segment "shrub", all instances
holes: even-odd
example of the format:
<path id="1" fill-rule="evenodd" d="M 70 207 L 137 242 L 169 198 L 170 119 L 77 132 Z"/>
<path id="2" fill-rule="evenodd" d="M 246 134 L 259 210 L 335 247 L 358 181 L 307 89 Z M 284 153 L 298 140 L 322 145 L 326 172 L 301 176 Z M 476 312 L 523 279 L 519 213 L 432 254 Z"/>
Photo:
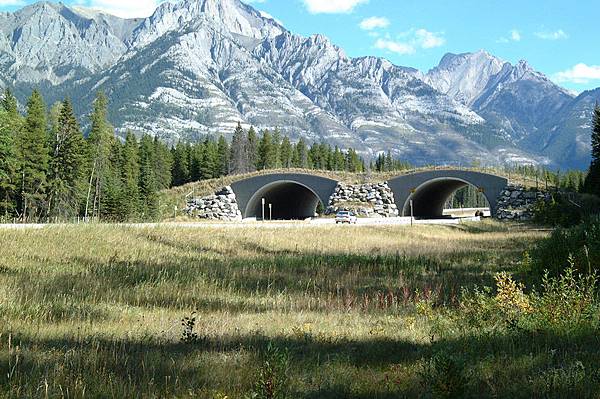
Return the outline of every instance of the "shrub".
<path id="1" fill-rule="evenodd" d="M 598 308 L 596 300 L 596 287 L 598 279 L 596 274 L 582 275 L 576 275 L 572 266 L 568 267 L 563 274 L 555 278 L 545 275 L 542 284 L 543 292 L 540 296 L 535 298 L 535 312 L 536 324 L 541 328 L 567 332 L 571 332 L 581 328 L 594 327 L 597 323 Z"/>
<path id="2" fill-rule="evenodd" d="M 258 371 L 257 378 L 254 389 L 248 397 L 252 399 L 283 399 L 288 398 L 288 384 L 289 362 L 289 355 L 287 350 L 282 350 L 270 343 L 263 355 L 264 359 L 262 364 Z"/>
<path id="3" fill-rule="evenodd" d="M 537 223 L 557 227 L 557 226 L 568 227 L 574 226 L 600 212 L 600 199 L 594 195 L 572 193 L 568 194 L 554 193 L 549 201 L 543 200 L 538 201 L 534 206 L 533 211 L 534 216 L 533 220 Z"/>
<path id="4" fill-rule="evenodd" d="M 421 373 L 421 377 L 423 384 L 428 390 L 432 397 L 437 398 L 454 398 L 462 396 L 466 388 L 467 380 L 465 373 L 464 361 L 456 355 L 445 351 L 441 351 L 433 355 L 429 361 L 425 363 Z"/>
<path id="5" fill-rule="evenodd" d="M 589 274 L 600 268 L 600 218 L 596 217 L 577 226 L 566 229 L 561 228 L 554 231 L 550 237 L 540 242 L 536 248 L 531 252 L 532 262 L 532 268 L 539 276 L 543 275 L 544 271 L 548 271 L 550 275 L 555 277 L 559 275 L 569 266 L 573 267 L 577 273 L 582 273 Z M 572 259 L 572 264 L 568 263 L 570 258 Z"/>

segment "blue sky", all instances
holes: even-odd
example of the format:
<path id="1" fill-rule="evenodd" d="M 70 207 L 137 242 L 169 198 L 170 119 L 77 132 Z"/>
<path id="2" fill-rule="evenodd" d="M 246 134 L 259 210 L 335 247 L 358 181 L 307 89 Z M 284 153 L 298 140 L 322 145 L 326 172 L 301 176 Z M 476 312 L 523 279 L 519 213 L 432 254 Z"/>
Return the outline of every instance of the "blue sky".
<path id="1" fill-rule="evenodd" d="M 600 26 L 597 22 L 600 11 L 600 1 L 595 0 L 337 0 L 247 0 L 252 6 L 273 16 L 291 31 L 306 36 L 316 33 L 324 34 L 346 51 L 349 56 L 375 55 L 384 57 L 399 65 L 414 67 L 425 71 L 436 65 L 445 53 L 471 52 L 482 49 L 513 63 L 523 59 L 561 85 L 578 92 L 600 86 Z M 92 6 L 123 16 L 148 16 L 159 0 L 73 0 L 66 3 Z M 12 10 L 32 1 L 26 0 L 0 0 L 0 10 Z"/>

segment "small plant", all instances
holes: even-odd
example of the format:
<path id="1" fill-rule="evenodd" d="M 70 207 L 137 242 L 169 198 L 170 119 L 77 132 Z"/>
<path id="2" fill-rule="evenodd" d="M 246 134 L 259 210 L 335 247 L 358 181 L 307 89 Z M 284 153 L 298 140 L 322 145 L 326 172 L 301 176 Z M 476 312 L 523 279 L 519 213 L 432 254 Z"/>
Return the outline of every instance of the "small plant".
<path id="1" fill-rule="evenodd" d="M 181 335 L 180 341 L 184 343 L 189 344 L 198 342 L 199 338 L 198 334 L 194 331 L 196 323 L 196 312 L 192 312 L 189 317 L 185 317 L 181 320 L 181 324 L 183 328 Z"/>
<path id="2" fill-rule="evenodd" d="M 593 327 L 598 310 L 598 305 L 596 301 L 596 289 L 599 277 L 594 273 L 587 275 L 575 275 L 574 262 L 572 256 L 569 260 L 570 265 L 563 274 L 555 278 L 550 276 L 546 273 L 543 279 L 543 293 L 537 300 L 536 306 L 539 320 L 544 326 L 549 328 L 558 327 L 567 331 L 586 326 Z"/>
<path id="3" fill-rule="evenodd" d="M 264 359 L 259 369 L 256 383 L 254 389 L 248 398 L 257 399 L 283 399 L 288 398 L 288 385 L 289 379 L 288 375 L 289 369 L 289 355 L 287 349 L 283 350 L 270 343 L 263 355 Z"/>
<path id="4" fill-rule="evenodd" d="M 530 313 L 532 309 L 529 298 L 523 291 L 524 287 L 523 283 L 517 283 L 507 272 L 502 272 L 495 275 L 497 293 L 495 299 L 500 310 L 506 315 L 507 319 L 512 320 L 516 319 L 522 314 Z"/>
<path id="5" fill-rule="evenodd" d="M 437 353 L 425 364 L 421 373 L 421 379 L 433 398 L 454 398 L 461 397 L 465 390 L 467 381 L 464 368 L 464 362 L 459 358 L 454 355 L 444 351 Z"/>

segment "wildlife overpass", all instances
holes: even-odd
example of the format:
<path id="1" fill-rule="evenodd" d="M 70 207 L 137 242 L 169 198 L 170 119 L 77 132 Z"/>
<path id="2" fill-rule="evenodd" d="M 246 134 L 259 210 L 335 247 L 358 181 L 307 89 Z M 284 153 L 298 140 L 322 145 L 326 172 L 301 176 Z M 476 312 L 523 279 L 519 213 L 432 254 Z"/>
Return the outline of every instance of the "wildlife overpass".
<path id="1" fill-rule="evenodd" d="M 263 208 L 266 216 L 276 220 L 293 220 L 314 217 L 319 202 L 326 208 L 339 183 L 335 180 L 307 173 L 274 173 L 248 178 L 234 182 L 231 186 L 236 196 L 238 206 L 244 218 L 263 218 Z M 396 176 L 387 182 L 394 195 L 395 204 L 401 216 L 411 216 L 411 204 L 414 217 L 423 219 L 443 217 L 444 205 L 454 192 L 468 185 L 474 186 L 487 200 L 492 215 L 494 215 L 498 204 L 498 198 L 508 183 L 508 179 L 491 174 L 462 170 L 431 170 Z M 269 203 L 273 207 L 269 211 Z"/>

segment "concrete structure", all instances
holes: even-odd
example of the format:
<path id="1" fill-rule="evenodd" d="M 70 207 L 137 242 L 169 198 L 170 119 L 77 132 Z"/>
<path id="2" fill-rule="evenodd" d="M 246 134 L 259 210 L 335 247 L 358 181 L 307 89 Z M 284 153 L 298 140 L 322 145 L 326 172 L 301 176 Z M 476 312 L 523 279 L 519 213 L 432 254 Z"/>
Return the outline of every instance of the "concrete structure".
<path id="1" fill-rule="evenodd" d="M 317 206 L 320 202 L 326 207 L 331 196 L 334 192 L 338 182 L 334 180 L 309 174 L 291 173 L 278 174 L 280 173 L 253 177 L 233 183 L 231 186 L 236 195 L 238 206 L 244 218 L 262 218 L 262 199 L 265 198 L 265 218 L 269 219 L 269 211 L 268 204 L 272 204 L 272 216 L 273 220 L 284 219 L 290 220 L 314 217 Z"/>
<path id="2" fill-rule="evenodd" d="M 343 206 L 344 201 L 355 205 L 371 204 L 379 217 L 410 216 L 410 201 L 413 200 L 414 216 L 421 219 L 444 218 L 444 205 L 453 192 L 469 184 L 478 188 L 487 199 L 492 217 L 502 214 L 500 199 L 508 184 L 507 179 L 493 175 L 462 170 L 431 170 L 396 177 L 387 182 L 348 186 L 331 179 L 304 173 L 279 173 L 267 174 L 241 180 L 213 195 L 198 199 L 188 199 L 188 213 L 215 220 L 229 220 L 233 217 L 254 218 L 261 219 L 264 205 L 265 218 L 277 220 L 296 220 L 314 217 L 319 202 L 326 208 L 332 208 L 336 205 Z"/>
<path id="3" fill-rule="evenodd" d="M 499 197 L 508 183 L 508 179 L 493 175 L 484 173 L 461 170 L 432 170 L 395 177 L 387 182 L 394 193 L 395 201 L 402 216 L 410 216 L 410 201 L 413 201 L 414 216 L 418 218 L 438 218 L 443 216 L 444 204 L 454 191 L 470 184 L 478 188 L 488 201 L 492 215 L 496 214 Z"/>

